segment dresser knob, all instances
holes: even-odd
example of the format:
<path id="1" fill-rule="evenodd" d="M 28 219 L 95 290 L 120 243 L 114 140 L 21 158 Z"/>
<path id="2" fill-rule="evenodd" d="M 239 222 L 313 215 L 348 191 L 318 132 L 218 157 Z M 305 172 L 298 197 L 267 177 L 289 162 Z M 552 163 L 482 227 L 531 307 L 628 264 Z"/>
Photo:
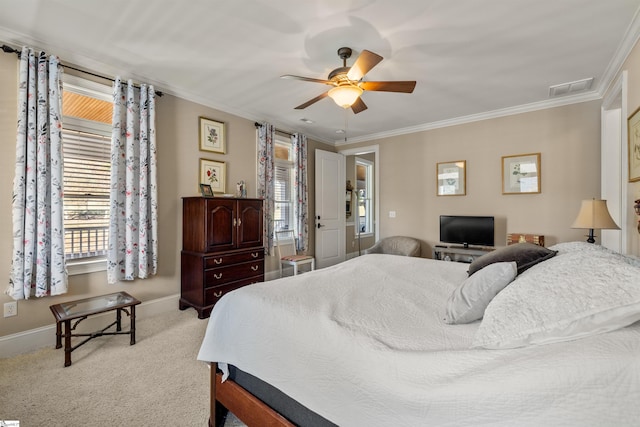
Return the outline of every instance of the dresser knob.
<path id="1" fill-rule="evenodd" d="M 223 258 L 218 258 L 220 259 L 214 259 L 214 263 L 219 265 L 220 264 L 221 264 L 223 260 L 221 259 Z"/>
<path id="2" fill-rule="evenodd" d="M 219 292 L 214 292 L 214 297 L 219 298 L 222 296 L 223 292 L 221 291 Z"/>
<path id="3" fill-rule="evenodd" d="M 251 268 L 253 271 L 257 271 L 259 268 L 259 266 L 257 265 L 255 266 L 251 266 Z"/>
<path id="4" fill-rule="evenodd" d="M 222 273 L 218 274 L 214 273 L 214 278 L 219 280 L 220 279 L 221 279 L 223 275 Z"/>
<path id="5" fill-rule="evenodd" d="M 260 253 L 251 253 L 251 256 L 254 258 L 258 258 L 259 254 Z"/>

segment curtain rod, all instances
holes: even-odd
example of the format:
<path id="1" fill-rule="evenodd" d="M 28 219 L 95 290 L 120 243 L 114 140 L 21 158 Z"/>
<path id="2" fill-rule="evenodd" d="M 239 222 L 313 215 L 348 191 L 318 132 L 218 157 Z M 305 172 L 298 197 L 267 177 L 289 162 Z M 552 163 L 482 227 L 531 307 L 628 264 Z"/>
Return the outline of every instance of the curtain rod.
<path id="1" fill-rule="evenodd" d="M 288 132 L 277 129 L 275 129 L 275 132 L 278 132 L 289 136 L 293 136 L 295 134 Z M 257 122 L 255 122 L 254 125 L 256 128 L 261 127 L 262 127 L 262 124 Z"/>
<path id="2" fill-rule="evenodd" d="M 102 75 L 91 72 L 81 69 L 65 64 L 61 62 L 63 67 L 96 77 L 115 82 L 115 79 Z M 0 48 L 3 52 L 8 53 L 15 53 L 19 58 L 22 52 L 9 46 L 3 44 Z M 163 93 L 159 91 L 155 91 L 155 94 L 160 97 L 162 97 Z M 135 87 L 139 89 L 140 86 L 134 84 L 134 88 Z"/>

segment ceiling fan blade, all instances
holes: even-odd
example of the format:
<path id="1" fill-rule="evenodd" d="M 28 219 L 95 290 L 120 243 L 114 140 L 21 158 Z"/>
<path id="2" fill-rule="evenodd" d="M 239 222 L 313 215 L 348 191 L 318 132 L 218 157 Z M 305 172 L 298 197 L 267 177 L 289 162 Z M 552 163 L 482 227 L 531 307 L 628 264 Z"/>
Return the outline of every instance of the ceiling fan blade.
<path id="1" fill-rule="evenodd" d="M 380 91 L 393 92 L 412 93 L 416 85 L 416 81 L 368 81 L 364 82 L 360 82 L 359 85 L 362 89 L 369 91 Z"/>
<path id="2" fill-rule="evenodd" d="M 297 109 L 304 109 L 309 106 L 319 101 L 328 96 L 328 92 L 326 92 L 322 94 L 298 106 L 294 108 Z"/>
<path id="3" fill-rule="evenodd" d="M 374 67 L 381 61 L 382 61 L 383 57 L 372 52 L 367 50 L 363 50 L 354 63 L 351 67 L 347 74 L 347 77 L 349 80 L 356 81 L 360 80 L 364 75 Z"/>
<path id="4" fill-rule="evenodd" d="M 356 101 L 351 107 L 352 111 L 356 114 L 365 110 L 368 108 L 364 102 L 362 101 L 361 97 L 358 97 Z"/>
<path id="5" fill-rule="evenodd" d="M 282 75 L 281 78 L 289 79 L 293 79 L 311 82 L 326 84 L 330 85 L 334 85 L 334 82 L 327 80 L 306 77 L 291 75 Z"/>

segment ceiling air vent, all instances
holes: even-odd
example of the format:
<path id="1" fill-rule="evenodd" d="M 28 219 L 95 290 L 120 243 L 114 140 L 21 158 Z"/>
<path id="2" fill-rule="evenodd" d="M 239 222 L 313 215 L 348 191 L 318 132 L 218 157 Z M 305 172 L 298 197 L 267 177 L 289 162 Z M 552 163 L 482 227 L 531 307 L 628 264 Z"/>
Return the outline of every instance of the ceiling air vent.
<path id="1" fill-rule="evenodd" d="M 568 95 L 580 92 L 588 91 L 591 87 L 593 83 L 594 78 L 593 77 L 584 79 L 552 86 L 549 87 L 549 97 L 555 97 Z"/>

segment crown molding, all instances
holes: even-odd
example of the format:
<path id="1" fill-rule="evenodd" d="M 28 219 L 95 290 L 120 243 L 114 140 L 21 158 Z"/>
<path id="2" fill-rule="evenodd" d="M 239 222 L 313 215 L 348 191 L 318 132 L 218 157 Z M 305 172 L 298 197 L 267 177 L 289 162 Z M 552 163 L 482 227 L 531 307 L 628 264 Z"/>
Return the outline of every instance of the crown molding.
<path id="1" fill-rule="evenodd" d="M 563 106 L 601 99 L 603 97 L 596 91 L 587 92 L 587 93 L 526 104 L 518 106 L 501 109 L 444 120 L 403 128 L 348 139 L 346 143 L 344 140 L 336 140 L 334 145 L 339 146 L 348 145 L 366 141 L 370 141 L 397 136 L 453 126 L 491 119 Z"/>

